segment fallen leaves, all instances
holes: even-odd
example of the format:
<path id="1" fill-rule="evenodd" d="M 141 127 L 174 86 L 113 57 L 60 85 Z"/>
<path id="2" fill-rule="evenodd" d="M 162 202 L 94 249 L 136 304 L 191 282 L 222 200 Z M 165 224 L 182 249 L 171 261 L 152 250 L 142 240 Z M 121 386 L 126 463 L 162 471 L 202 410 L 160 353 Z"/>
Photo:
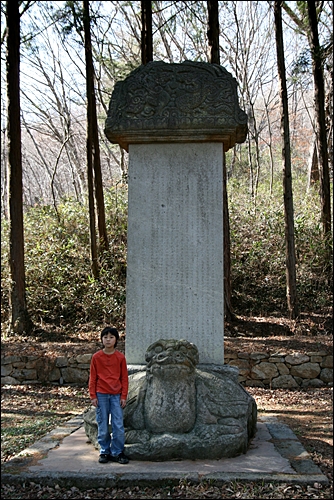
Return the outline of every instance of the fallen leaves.
<path id="1" fill-rule="evenodd" d="M 121 488 L 104 488 L 81 490 L 74 485 L 64 488 L 57 484 L 53 487 L 35 483 L 28 483 L 24 485 L 17 485 L 2 484 L 1 499 L 33 499 L 37 498 L 62 499 L 130 499 L 159 499 L 180 498 L 184 499 L 225 498 L 251 499 L 255 498 L 272 499 L 329 499 L 333 497 L 332 411 L 332 388 L 323 388 L 291 390 L 281 389 L 272 390 L 259 388 L 247 388 L 248 392 L 253 395 L 261 412 L 275 414 L 279 420 L 285 423 L 293 430 L 315 462 L 329 479 L 328 486 L 317 483 L 307 485 L 301 484 L 250 482 L 245 483 L 240 481 L 228 482 L 218 486 L 213 482 L 190 483 L 185 480 L 176 485 L 144 487 L 139 484 Z M 89 403 L 87 388 L 71 386 L 61 386 L 21 385 L 22 386 L 2 386 L 2 420 L 9 418 L 2 426 L 2 433 L 7 426 L 13 427 L 13 418 L 15 418 L 15 427 L 28 426 L 34 421 L 54 418 L 52 425 L 43 432 L 48 432 L 75 414 L 82 413 Z M 8 461 L 15 449 L 15 453 L 26 447 L 22 434 L 18 432 L 16 436 L 12 436 L 12 451 L 6 455 L 7 444 L 2 446 L 3 460 Z M 41 435 L 33 434 L 31 440 L 36 440 Z"/>
<path id="2" fill-rule="evenodd" d="M 202 483 L 198 484 L 182 480 L 175 486 L 151 487 L 142 487 L 138 485 L 132 487 L 116 488 L 106 488 L 90 489 L 83 491 L 74 486 L 67 488 L 63 488 L 58 485 L 54 487 L 44 486 L 31 482 L 27 485 L 19 486 L 2 485 L 2 499 L 9 499 L 20 498 L 31 499 L 35 498 L 64 499 L 122 499 L 126 498 L 137 499 L 165 499 L 172 498 L 195 499 L 212 498 L 216 499 L 223 498 L 254 499 L 258 498 L 269 499 L 327 499 L 332 498 L 332 487 L 315 483 L 311 485 L 301 485 L 281 483 L 256 483 L 228 482 L 220 486 L 215 486 L 209 483 Z"/>
<path id="3" fill-rule="evenodd" d="M 6 462 L 56 427 L 73 416 L 82 413 L 89 405 L 88 393 L 86 388 L 68 386 L 16 385 L 3 385 L 1 389 L 1 463 Z"/>

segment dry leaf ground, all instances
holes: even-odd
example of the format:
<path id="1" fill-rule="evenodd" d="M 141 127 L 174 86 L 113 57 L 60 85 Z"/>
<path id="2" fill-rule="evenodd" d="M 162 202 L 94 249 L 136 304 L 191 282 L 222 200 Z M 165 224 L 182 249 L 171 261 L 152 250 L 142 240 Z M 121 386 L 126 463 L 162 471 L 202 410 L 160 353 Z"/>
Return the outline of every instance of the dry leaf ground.
<path id="1" fill-rule="evenodd" d="M 289 425 L 298 437 L 315 462 L 329 479 L 328 485 L 315 484 L 311 485 L 247 483 L 238 482 L 226 483 L 220 486 L 211 483 L 193 484 L 184 481 L 175 486 L 167 485 L 163 487 L 142 487 L 138 485 L 131 488 L 116 488 L 79 491 L 77 488 L 66 489 L 58 487 L 52 488 L 39 484 L 28 483 L 23 486 L 13 486 L 2 484 L 1 497 L 5 499 L 61 498 L 65 499 L 104 498 L 160 499 L 177 498 L 274 498 L 290 498 L 305 499 L 332 498 L 333 488 L 332 421 L 332 388 L 301 390 L 269 390 L 257 388 L 248 388 L 249 392 L 254 396 L 257 402 L 259 413 L 275 414 L 279 419 Z M 35 386 L 3 386 L 2 391 L 2 431 L 4 437 L 6 426 L 13 428 L 13 420 L 18 430 L 22 421 L 26 430 L 26 435 L 18 433 L 12 437 L 12 447 L 2 445 L 2 461 L 6 462 L 16 453 L 34 441 L 36 432 L 44 433 L 86 408 L 88 402 L 85 390 L 77 387 Z M 6 446 L 8 453 L 3 453 Z"/>
<path id="2" fill-rule="evenodd" d="M 54 499 L 115 498 L 150 499 L 187 498 L 191 499 L 204 498 L 242 498 L 246 499 L 261 498 L 283 499 L 287 498 L 302 499 L 329 499 L 333 497 L 333 436 L 332 387 L 297 390 L 273 390 L 257 388 L 246 388 L 256 399 L 259 413 L 273 414 L 292 429 L 312 458 L 329 480 L 328 485 L 315 484 L 309 485 L 302 484 L 244 483 L 239 481 L 227 483 L 219 486 L 213 483 L 192 484 L 184 480 L 175 486 L 167 484 L 163 487 L 150 487 L 138 485 L 130 488 L 96 489 L 81 491 L 74 487 L 69 489 L 60 488 L 57 484 L 54 488 L 32 483 L 13 486 L 2 484 L 1 497 L 5 499 L 20 499 L 47 498 Z M 84 410 L 89 404 L 87 389 L 81 387 L 35 386 L 2 386 L 2 463 L 7 461 L 20 451 L 50 430 Z M 244 323 L 238 326 L 239 334 L 235 333 L 226 339 L 226 349 L 251 351 L 274 350 L 282 346 L 293 351 L 305 352 L 320 349 L 332 352 L 332 335 L 316 336 L 284 335 L 282 331 L 276 332 L 268 330 L 268 320 L 263 325 L 263 335 L 259 337 L 259 323 L 255 321 L 256 325 L 252 336 L 248 327 L 246 338 L 243 332 Z M 98 332 L 88 333 L 82 331 L 80 345 L 69 342 L 65 344 L 50 343 L 49 348 L 56 356 L 59 351 L 75 349 L 77 353 L 97 348 Z M 7 350 L 11 351 L 36 349 L 36 342 L 17 343 L 9 340 L 3 343 Z M 124 338 L 119 345 L 121 351 L 124 347 Z"/>

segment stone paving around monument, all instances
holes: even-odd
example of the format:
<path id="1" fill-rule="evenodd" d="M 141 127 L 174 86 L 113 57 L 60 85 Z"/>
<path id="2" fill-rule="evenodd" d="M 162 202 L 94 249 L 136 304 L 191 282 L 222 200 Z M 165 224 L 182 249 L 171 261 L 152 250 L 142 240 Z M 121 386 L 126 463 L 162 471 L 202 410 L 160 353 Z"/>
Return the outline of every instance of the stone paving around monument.
<path id="1" fill-rule="evenodd" d="M 57 484 L 62 487 L 75 486 L 81 489 L 99 487 L 106 487 L 147 483 L 152 484 L 163 484 L 167 481 L 178 483 L 182 478 L 196 482 L 210 480 L 218 483 L 237 480 L 273 482 L 287 482 L 291 484 L 327 484 L 328 480 L 314 463 L 293 432 L 285 425 L 280 423 L 275 416 L 266 415 L 258 418 L 258 431 L 247 452 L 237 457 L 218 460 L 191 460 L 154 462 L 140 461 L 131 461 L 128 465 L 114 464 L 98 464 L 98 451 L 87 439 L 83 426 L 83 417 L 79 416 L 68 421 L 63 427 L 56 429 L 15 457 L 3 466 L 2 475 L 2 483 L 14 484 L 32 481 L 36 482 L 40 481 L 44 484 L 50 486 Z"/>

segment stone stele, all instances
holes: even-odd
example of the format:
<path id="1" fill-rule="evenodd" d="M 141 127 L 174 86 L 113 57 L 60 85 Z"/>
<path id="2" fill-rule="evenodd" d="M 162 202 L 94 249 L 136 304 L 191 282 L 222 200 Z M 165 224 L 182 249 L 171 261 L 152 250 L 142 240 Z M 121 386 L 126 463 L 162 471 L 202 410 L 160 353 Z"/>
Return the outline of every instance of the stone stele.
<path id="1" fill-rule="evenodd" d="M 111 99 L 105 129 L 108 139 L 129 151 L 128 186 L 128 217 L 125 356 L 129 365 L 145 365 L 145 349 L 159 338 L 183 338 L 196 344 L 199 350 L 200 364 L 223 364 L 224 358 L 223 195 L 223 172 L 224 152 L 246 139 L 247 117 L 238 105 L 237 82 L 225 68 L 215 64 L 186 61 L 180 64 L 171 64 L 155 61 L 136 69 L 124 80 L 116 83 Z"/>
<path id="2" fill-rule="evenodd" d="M 216 459 L 236 456 L 247 451 L 249 442 L 256 432 L 257 409 L 255 401 L 238 382 L 238 370 L 230 366 L 211 367 L 209 371 L 202 369 L 195 369 L 199 358 L 197 346 L 185 340 L 161 339 L 150 345 L 146 352 L 147 370 L 130 375 L 130 387 L 128 401 L 124 411 L 124 420 L 126 435 L 125 453 L 132 459 L 158 461 L 178 459 Z M 98 448 L 95 409 L 91 409 L 84 416 L 85 431 L 92 443 Z"/>
<path id="3" fill-rule="evenodd" d="M 238 104 L 236 80 L 220 65 L 186 61 L 180 64 L 170 64 L 155 61 L 136 69 L 124 80 L 116 84 L 111 99 L 105 129 L 107 138 L 129 152 L 128 187 L 128 220 L 125 354 L 129 369 L 129 397 L 124 413 L 126 433 L 126 452 L 131 459 L 147 460 L 196 459 L 230 457 L 246 452 L 250 439 L 255 435 L 257 412 L 255 401 L 238 382 L 238 368 L 224 366 L 223 184 L 224 152 L 246 139 L 247 117 Z M 97 428 L 94 408 L 84 416 L 86 434 L 97 447 Z"/>

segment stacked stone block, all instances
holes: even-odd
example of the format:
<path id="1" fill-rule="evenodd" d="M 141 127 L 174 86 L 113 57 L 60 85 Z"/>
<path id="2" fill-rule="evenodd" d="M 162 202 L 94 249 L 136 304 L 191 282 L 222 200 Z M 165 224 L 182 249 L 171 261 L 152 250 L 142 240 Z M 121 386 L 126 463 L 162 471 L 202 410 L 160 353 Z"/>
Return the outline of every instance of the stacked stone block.
<path id="1" fill-rule="evenodd" d="M 323 351 L 303 353 L 296 352 L 292 353 L 249 352 L 225 352 L 225 364 L 237 367 L 239 371 L 239 382 L 246 387 L 281 388 L 318 387 L 333 386 L 333 356 Z M 66 385 L 77 384 L 85 387 L 88 383 L 91 353 L 69 356 L 50 357 L 45 353 L 30 355 L 7 355 L 4 352 L 1 356 L 1 384 L 9 384 L 13 385 L 26 384 L 51 383 L 57 385 Z"/>
<path id="2" fill-rule="evenodd" d="M 324 351 L 318 352 L 309 352 L 305 354 L 296 352 L 291 354 L 285 353 L 279 353 L 257 352 L 249 353 L 245 352 L 225 353 L 225 363 L 239 368 L 239 381 L 242 385 L 250 387 L 259 387 L 275 389 L 280 388 L 319 387 L 333 384 L 333 356 L 328 354 Z"/>

